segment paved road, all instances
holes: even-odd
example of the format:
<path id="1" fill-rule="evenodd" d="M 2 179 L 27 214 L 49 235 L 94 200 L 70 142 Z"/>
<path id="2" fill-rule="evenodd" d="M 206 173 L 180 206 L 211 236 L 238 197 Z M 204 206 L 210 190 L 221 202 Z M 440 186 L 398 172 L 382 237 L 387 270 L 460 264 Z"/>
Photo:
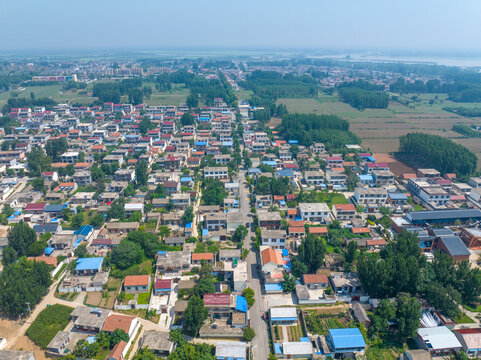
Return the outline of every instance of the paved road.
<path id="1" fill-rule="evenodd" d="M 245 178 L 244 172 L 241 168 L 238 175 L 240 203 L 243 216 L 244 222 L 249 224 L 248 228 L 249 232 L 244 242 L 244 247 L 251 251 L 247 257 L 248 271 L 248 286 L 254 290 L 255 294 L 255 304 L 249 309 L 250 325 L 254 330 L 257 336 L 252 341 L 252 351 L 254 360 L 262 360 L 267 359 L 270 352 L 269 347 L 268 336 L 266 322 L 261 318 L 262 314 L 266 311 L 261 290 L 261 286 L 258 273 L 256 269 L 256 265 L 261 263 L 259 257 L 258 253 L 255 249 L 252 239 L 254 235 L 251 230 L 252 217 L 250 216 L 249 191 Z"/>

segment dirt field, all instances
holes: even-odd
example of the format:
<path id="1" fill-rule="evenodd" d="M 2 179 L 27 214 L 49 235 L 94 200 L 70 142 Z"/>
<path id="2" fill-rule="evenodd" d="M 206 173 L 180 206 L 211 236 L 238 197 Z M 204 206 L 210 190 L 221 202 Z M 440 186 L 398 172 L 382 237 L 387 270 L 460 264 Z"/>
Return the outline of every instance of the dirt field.
<path id="1" fill-rule="evenodd" d="M 416 171 L 403 163 L 397 160 L 392 156 L 387 154 L 383 154 L 377 153 L 372 156 L 379 162 L 385 162 L 389 164 L 389 168 L 396 176 L 400 176 L 405 173 L 414 172 Z"/>
<path id="2" fill-rule="evenodd" d="M 319 314 L 336 314 L 347 311 L 349 309 L 349 305 L 342 303 L 343 304 L 339 304 L 330 306 L 323 306 L 303 307 L 302 306 L 301 311 L 314 310 Z"/>
<path id="3" fill-rule="evenodd" d="M 86 298 L 85 303 L 89 305 L 96 306 L 104 308 L 113 309 L 116 293 L 114 292 L 108 292 L 108 298 L 106 298 L 102 297 L 102 292 L 88 292 Z"/>
<path id="4" fill-rule="evenodd" d="M 40 360 L 48 360 L 43 351 L 37 346 L 27 337 L 23 336 L 12 346 L 7 347 L 11 350 L 19 350 L 34 351 L 35 359 Z M 8 338 L 9 335 L 11 335 L 20 329 L 21 325 L 14 321 L 6 319 L 0 318 L 0 337 L 4 337 Z"/>

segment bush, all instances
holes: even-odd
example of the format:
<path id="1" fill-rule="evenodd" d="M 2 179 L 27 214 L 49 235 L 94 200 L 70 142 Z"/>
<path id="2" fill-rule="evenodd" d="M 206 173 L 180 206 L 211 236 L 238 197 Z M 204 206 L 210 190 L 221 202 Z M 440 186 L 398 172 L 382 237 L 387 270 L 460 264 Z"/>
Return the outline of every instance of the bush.
<path id="1" fill-rule="evenodd" d="M 44 350 L 57 333 L 59 331 L 63 330 L 68 324 L 70 320 L 70 314 L 74 309 L 70 307 L 58 304 L 54 304 L 44 309 L 26 331 L 27 336 L 37 345 Z"/>

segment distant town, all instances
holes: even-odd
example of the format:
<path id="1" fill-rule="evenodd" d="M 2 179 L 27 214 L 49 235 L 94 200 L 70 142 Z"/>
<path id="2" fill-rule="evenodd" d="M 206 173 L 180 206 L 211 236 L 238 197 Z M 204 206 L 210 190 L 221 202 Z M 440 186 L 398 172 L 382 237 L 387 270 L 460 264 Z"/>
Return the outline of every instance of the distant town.
<path id="1" fill-rule="evenodd" d="M 371 62 L 291 56 L 234 56 L 218 58 L 147 58 L 131 60 L 53 60 L 37 59 L 0 61 L 0 259 L 0 360 L 85 359 L 253 360 L 296 359 L 464 359 L 481 355 L 481 174 L 478 160 L 481 156 L 481 75 L 477 69 L 421 64 Z"/>

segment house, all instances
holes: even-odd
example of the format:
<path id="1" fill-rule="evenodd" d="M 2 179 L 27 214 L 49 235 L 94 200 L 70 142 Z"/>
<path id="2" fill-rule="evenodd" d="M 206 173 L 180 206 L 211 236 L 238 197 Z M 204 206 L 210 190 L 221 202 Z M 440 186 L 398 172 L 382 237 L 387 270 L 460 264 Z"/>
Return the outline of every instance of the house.
<path id="1" fill-rule="evenodd" d="M 156 279 L 154 285 L 154 295 L 160 296 L 163 295 L 167 295 L 171 293 L 172 287 L 172 279 Z"/>
<path id="2" fill-rule="evenodd" d="M 305 285 L 306 285 L 308 289 L 320 289 L 325 288 L 328 286 L 329 282 L 328 278 L 326 275 L 320 274 L 304 274 L 303 277 L 303 281 Z"/>
<path id="3" fill-rule="evenodd" d="M 453 262 L 469 261 L 470 253 L 463 242 L 460 237 L 456 236 L 442 236 L 438 238 L 435 246 L 439 250 L 445 253 L 451 257 L 455 261 Z"/>
<path id="4" fill-rule="evenodd" d="M 282 353 L 283 357 L 290 359 L 313 359 L 313 355 L 314 353 L 312 344 L 309 340 L 309 338 L 301 338 L 301 341 L 295 342 L 291 342 L 287 341 L 282 343 Z M 304 342 L 303 339 L 307 339 Z"/>
<path id="5" fill-rule="evenodd" d="M 355 216 L 356 210 L 354 205 L 352 204 L 334 204 L 332 208 L 332 211 L 335 218 L 340 221 L 347 220 L 352 220 Z"/>
<path id="6" fill-rule="evenodd" d="M 224 166 L 220 167 L 205 167 L 204 170 L 204 178 L 212 178 L 220 180 L 224 180 L 229 178 L 229 175 L 228 168 Z"/>
<path id="7" fill-rule="evenodd" d="M 259 227 L 263 229 L 274 230 L 279 230 L 281 226 L 281 220 L 282 220 L 279 212 L 258 212 L 257 215 Z"/>
<path id="8" fill-rule="evenodd" d="M 101 271 L 104 258 L 102 257 L 95 257 L 91 258 L 78 258 L 76 263 L 75 272 L 76 275 L 94 275 L 100 271 Z"/>
<path id="9" fill-rule="evenodd" d="M 320 186 L 325 183 L 324 182 L 325 180 L 324 173 L 321 169 L 317 171 L 305 171 L 304 174 L 304 179 L 307 185 L 314 186 Z"/>
<path id="10" fill-rule="evenodd" d="M 469 329 L 458 329 L 454 330 L 454 334 L 458 340 L 461 344 L 464 352 L 469 356 L 476 356 L 481 355 L 481 328 L 471 328 Z"/>
<path id="11" fill-rule="evenodd" d="M 43 234 L 48 232 L 52 234 L 57 234 L 61 232 L 62 230 L 60 223 L 44 223 L 40 224 L 36 224 L 33 226 L 33 230 L 38 234 Z"/>
<path id="12" fill-rule="evenodd" d="M 135 169 L 118 169 L 114 174 L 114 180 L 124 182 L 122 181 L 129 182 L 133 182 L 135 179 Z"/>
<path id="13" fill-rule="evenodd" d="M 330 210 L 326 203 L 298 203 L 299 214 L 303 221 L 316 222 L 324 222 L 329 216 Z"/>
<path id="14" fill-rule="evenodd" d="M 177 272 L 190 269 L 191 263 L 191 254 L 188 252 L 173 251 L 169 252 L 160 252 L 157 256 L 156 264 L 157 270 L 161 273 L 173 272 Z"/>
<path id="15" fill-rule="evenodd" d="M 239 261 L 241 258 L 241 249 L 220 249 L 218 255 L 219 261 L 224 262 L 228 262 Z"/>
<path id="16" fill-rule="evenodd" d="M 92 183 L 92 180 L 90 171 L 77 171 L 73 176 L 73 181 L 79 185 L 79 186 L 83 186 L 88 185 Z"/>
<path id="17" fill-rule="evenodd" d="M 35 360 L 34 353 L 29 351 L 13 350 L 0 350 L 0 359 L 5 360 Z"/>
<path id="18" fill-rule="evenodd" d="M 332 288 L 336 294 L 340 295 L 344 295 L 353 296 L 358 294 L 362 291 L 360 279 L 356 273 L 345 273 L 333 272 L 330 277 L 330 281 Z"/>
<path id="19" fill-rule="evenodd" d="M 416 173 L 416 175 L 418 178 L 429 179 L 433 179 L 440 178 L 441 176 L 440 172 L 434 169 L 418 169 Z"/>
<path id="20" fill-rule="evenodd" d="M 293 325 L 297 325 L 298 320 L 297 311 L 296 307 L 273 307 L 269 309 L 270 315 L 270 320 L 272 324 L 281 325 L 287 325 L 289 326 Z"/>
<path id="21" fill-rule="evenodd" d="M 438 327 L 419 328 L 417 331 L 416 343 L 422 348 L 428 351 L 433 356 L 444 356 L 459 352 L 462 348 L 461 344 L 453 332 L 452 332 L 445 326 L 436 326 Z"/>
<path id="22" fill-rule="evenodd" d="M 136 231 L 137 230 L 139 226 L 138 222 L 126 222 L 116 223 L 110 222 L 106 224 L 106 228 L 108 233 L 119 235 L 127 234 L 132 231 Z"/>
<path id="23" fill-rule="evenodd" d="M 142 293 L 149 292 L 150 289 L 151 279 L 149 275 L 129 275 L 125 277 L 124 282 L 124 291 L 127 293 Z"/>
<path id="24" fill-rule="evenodd" d="M 25 210 L 25 214 L 42 214 L 46 205 L 46 203 L 30 203 L 26 205 Z"/>
<path id="25" fill-rule="evenodd" d="M 131 339 L 135 334 L 140 325 L 139 321 L 137 317 L 117 314 L 110 314 L 105 320 L 103 325 L 102 330 L 110 333 L 114 332 L 116 329 L 120 329 L 124 331 Z"/>
<path id="26" fill-rule="evenodd" d="M 163 240 L 166 245 L 173 246 L 183 246 L 185 242 L 185 237 L 167 237 Z"/>
<path id="27" fill-rule="evenodd" d="M 463 241 L 468 248 L 475 248 L 473 249 L 481 248 L 481 231 L 475 228 L 465 228 L 461 230 L 460 236 Z"/>
<path id="28" fill-rule="evenodd" d="M 215 357 L 216 355 L 216 360 L 243 360 L 247 359 L 247 351 L 246 343 L 237 341 L 217 341 L 216 346 Z"/>
<path id="29" fill-rule="evenodd" d="M 74 232 L 74 239 L 77 240 L 79 239 L 86 240 L 88 241 L 93 234 L 94 232 L 94 228 L 90 225 L 84 225 L 75 231 Z"/>
<path id="30" fill-rule="evenodd" d="M 82 332 L 94 332 L 98 333 L 101 331 L 105 321 L 112 311 L 98 308 L 90 308 L 83 306 L 77 306 L 70 315 L 75 329 Z"/>
<path id="31" fill-rule="evenodd" d="M 169 337 L 169 333 L 165 332 L 160 332 L 152 330 L 145 330 L 142 338 L 140 341 L 140 348 L 147 348 L 152 351 L 155 355 L 159 356 L 163 356 L 165 357 L 172 353 L 174 349 L 174 344 Z"/>
<path id="32" fill-rule="evenodd" d="M 354 318 L 360 323 L 365 324 L 363 325 L 367 327 L 370 325 L 371 321 L 364 307 L 359 302 L 355 302 L 352 306 L 352 313 Z"/>
<path id="33" fill-rule="evenodd" d="M 132 216 L 135 213 L 141 213 L 143 216 L 144 212 L 144 204 L 142 203 L 126 203 L 124 206 L 125 216 L 128 217 Z"/>
<path id="34" fill-rule="evenodd" d="M 41 177 L 46 181 L 51 181 L 49 182 L 58 181 L 58 173 L 55 171 L 45 171 L 47 172 L 42 172 Z"/>
<path id="35" fill-rule="evenodd" d="M 228 293 L 216 293 L 214 294 L 204 294 L 203 298 L 204 306 L 209 310 L 209 315 L 212 319 L 219 318 L 230 318 L 233 310 L 234 301 L 235 297 Z"/>
<path id="36" fill-rule="evenodd" d="M 124 360 L 124 353 L 127 346 L 127 343 L 122 340 L 117 343 L 109 353 L 106 359 L 109 360 Z"/>
<path id="37" fill-rule="evenodd" d="M 187 207 L 191 205 L 191 198 L 189 193 L 174 193 L 173 195 L 172 193 L 171 201 L 173 208 L 181 209 L 185 209 Z"/>
<path id="38" fill-rule="evenodd" d="M 382 207 L 386 203 L 387 197 L 387 192 L 385 189 L 377 188 L 356 188 L 354 194 L 353 198 L 357 205 L 361 205 L 376 204 Z"/>
<path id="39" fill-rule="evenodd" d="M 225 213 L 221 212 L 217 212 L 215 213 L 211 213 L 205 216 L 205 227 L 210 231 L 216 231 L 221 229 L 225 229 L 227 226 L 227 216 Z"/>
<path id="40" fill-rule="evenodd" d="M 329 333 L 327 337 L 326 336 L 326 341 L 330 349 L 332 354 L 340 354 L 358 352 L 362 352 L 366 349 L 366 344 L 362 334 L 358 328 L 347 328 L 345 329 L 329 329 Z"/>
<path id="41" fill-rule="evenodd" d="M 262 271 L 267 274 L 273 272 L 277 269 L 283 267 L 284 263 L 282 256 L 282 252 L 271 248 L 267 248 L 261 251 Z"/>
<path id="42" fill-rule="evenodd" d="M 394 182 L 394 174 L 389 170 L 373 170 L 372 173 L 375 185 L 378 186 L 385 186 L 392 185 Z"/>
<path id="43" fill-rule="evenodd" d="M 400 206 L 407 205 L 407 202 L 408 198 L 406 194 L 402 193 L 393 192 L 389 192 L 388 195 L 387 202 L 395 206 Z"/>
<path id="44" fill-rule="evenodd" d="M 204 262 L 208 263 L 212 263 L 214 259 L 214 254 L 212 253 L 192 253 L 192 265 L 201 265 L 203 261 Z"/>
<path id="45" fill-rule="evenodd" d="M 63 355 L 68 347 L 72 340 L 72 333 L 67 331 L 59 331 L 50 342 L 47 346 L 47 352 L 58 355 Z"/>
<path id="46" fill-rule="evenodd" d="M 287 235 L 285 230 L 261 230 L 261 234 L 262 246 L 268 246 L 273 248 L 274 249 L 284 249 L 285 247 Z"/>

